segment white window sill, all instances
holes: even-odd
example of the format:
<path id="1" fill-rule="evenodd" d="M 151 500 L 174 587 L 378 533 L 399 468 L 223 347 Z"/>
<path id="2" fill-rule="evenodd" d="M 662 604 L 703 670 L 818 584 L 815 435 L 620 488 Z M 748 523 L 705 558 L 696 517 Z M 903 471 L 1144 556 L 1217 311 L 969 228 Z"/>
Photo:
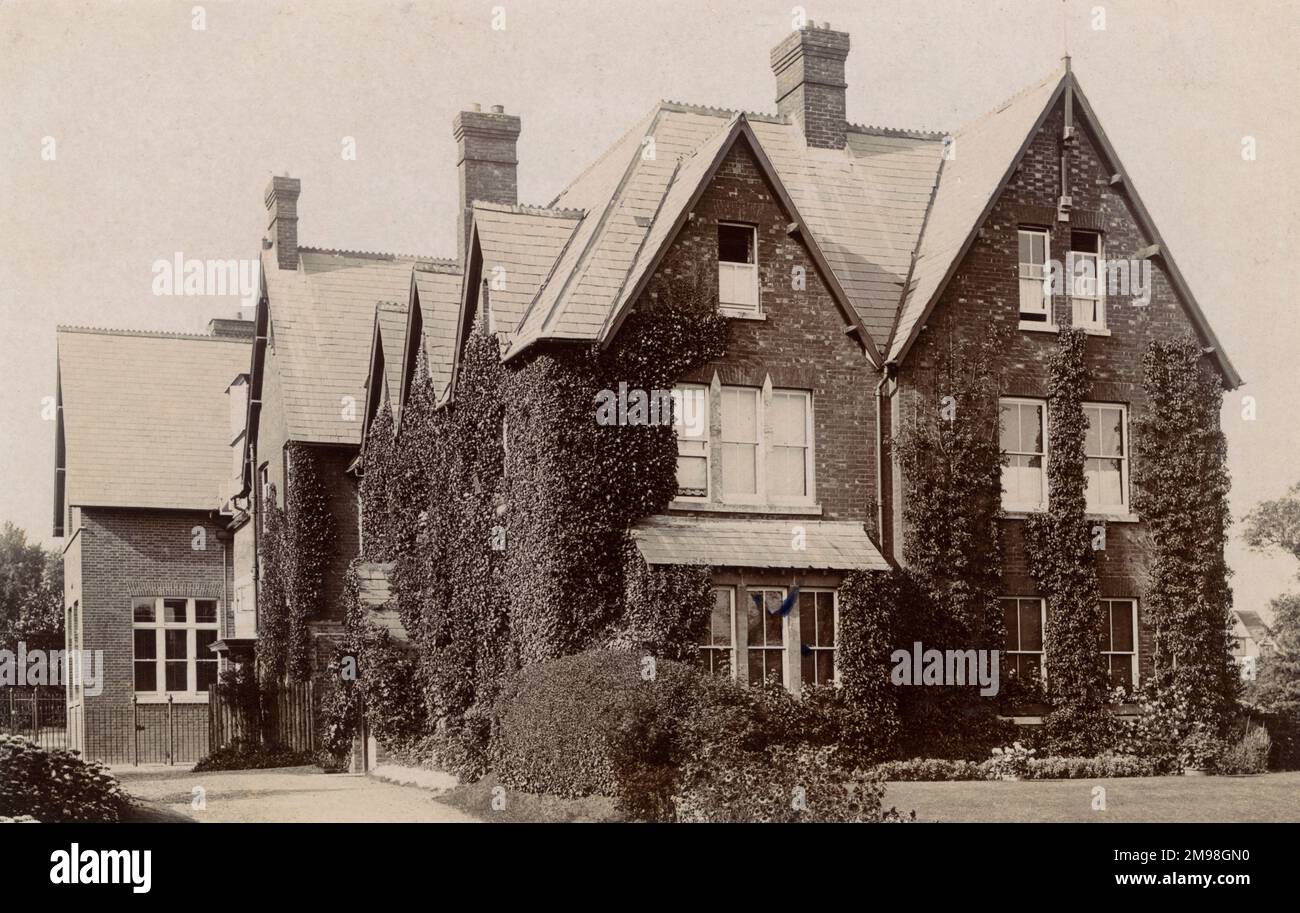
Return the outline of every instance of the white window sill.
<path id="1" fill-rule="evenodd" d="M 1025 520 L 1032 516 L 1045 514 L 1047 509 L 1045 506 L 1019 506 L 1015 507 L 1006 507 L 1002 508 L 1002 519 L 1021 520 Z"/>
<path id="2" fill-rule="evenodd" d="M 1020 330 L 1027 331 L 1049 333 L 1055 334 L 1059 332 L 1060 327 L 1055 324 L 1021 320 L 1018 325 Z"/>
<path id="3" fill-rule="evenodd" d="M 766 321 L 766 315 L 760 312 L 752 310 L 733 308 L 721 303 L 718 310 L 720 314 L 725 317 L 733 319 L 741 319 L 759 321 Z"/>
<path id="4" fill-rule="evenodd" d="M 1136 523 L 1141 522 L 1138 516 L 1129 512 L 1119 513 L 1095 513 L 1090 511 L 1086 515 L 1086 519 L 1091 520 L 1102 520 L 1107 522 L 1122 523 Z"/>
<path id="5" fill-rule="evenodd" d="M 821 516 L 822 508 L 820 504 L 806 504 L 802 505 L 784 504 L 731 503 L 707 501 L 699 501 L 677 498 L 670 502 L 669 509 L 676 511 L 767 514 L 806 516 Z"/>
<path id="6" fill-rule="evenodd" d="M 1107 337 L 1111 335 L 1109 329 L 1102 327 L 1081 327 L 1087 335 L 1094 336 L 1103 336 Z"/>
<path id="7" fill-rule="evenodd" d="M 201 694 L 193 693 L 171 693 L 172 704 L 208 704 L 208 697 L 206 693 Z M 168 703 L 168 694 L 135 694 L 135 703 L 142 705 L 164 705 Z"/>

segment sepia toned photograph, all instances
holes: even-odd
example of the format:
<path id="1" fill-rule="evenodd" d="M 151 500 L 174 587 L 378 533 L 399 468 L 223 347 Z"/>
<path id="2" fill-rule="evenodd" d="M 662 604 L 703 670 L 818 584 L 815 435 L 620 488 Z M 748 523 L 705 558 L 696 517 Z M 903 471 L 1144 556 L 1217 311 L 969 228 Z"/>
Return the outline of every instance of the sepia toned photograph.
<path id="1" fill-rule="evenodd" d="M 1289 0 L 827 0 L 803 5 L 725 0 L 3 0 L 0 4 L 0 365 L 0 821 L 13 843 L 44 846 L 32 882 L 153 893 L 177 823 L 241 826 L 180 831 L 275 843 L 274 825 L 459 824 L 881 823 L 867 841 L 932 841 L 951 824 L 1015 824 L 998 841 L 1028 847 L 1050 826 L 1089 824 L 1098 885 L 1248 886 L 1256 835 L 1130 839 L 1127 825 L 1289 824 L 1300 821 L 1300 436 L 1293 409 L 1300 344 L 1295 136 L 1300 7 Z M 48 825 L 112 824 L 75 834 Z"/>

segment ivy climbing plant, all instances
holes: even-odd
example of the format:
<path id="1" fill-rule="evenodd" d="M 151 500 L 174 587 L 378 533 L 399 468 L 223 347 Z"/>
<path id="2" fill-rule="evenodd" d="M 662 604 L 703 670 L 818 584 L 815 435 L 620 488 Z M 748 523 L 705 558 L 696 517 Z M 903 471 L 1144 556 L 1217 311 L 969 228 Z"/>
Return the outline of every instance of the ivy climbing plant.
<path id="1" fill-rule="evenodd" d="M 1223 393 L 1222 383 L 1203 363 L 1203 350 L 1193 338 L 1152 342 L 1143 358 L 1143 382 L 1150 406 L 1134 423 L 1135 458 L 1133 467 L 1134 507 L 1148 528 L 1151 556 L 1146 604 L 1155 625 L 1154 687 L 1157 692 L 1181 695 L 1187 702 L 1188 719 L 1221 736 L 1231 714 L 1240 685 L 1231 657 L 1229 635 L 1231 596 L 1224 550 L 1230 521 L 1227 503 L 1230 481 L 1226 466 L 1226 442 L 1218 423 Z"/>
<path id="2" fill-rule="evenodd" d="M 1091 526 L 1087 518 L 1085 464 L 1087 421 L 1083 407 L 1091 386 L 1084 360 L 1087 335 L 1081 328 L 1063 328 L 1048 363 L 1048 505 L 1045 512 L 1030 515 L 1025 522 L 1025 544 L 1032 574 L 1047 601 L 1047 621 L 1045 638 L 1047 697 L 1053 709 L 1044 719 L 1044 730 L 1055 752 L 1068 755 L 1091 755 L 1106 745 L 1109 716 L 1103 706 L 1107 699 L 1106 674 L 1103 664 L 1103 627 Z"/>

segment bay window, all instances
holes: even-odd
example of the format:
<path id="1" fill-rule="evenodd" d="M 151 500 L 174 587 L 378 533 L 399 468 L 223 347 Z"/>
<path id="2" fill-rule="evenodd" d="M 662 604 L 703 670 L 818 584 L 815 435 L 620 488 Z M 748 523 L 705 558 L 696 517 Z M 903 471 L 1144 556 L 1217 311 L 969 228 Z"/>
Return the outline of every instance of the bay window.
<path id="1" fill-rule="evenodd" d="M 708 627 L 699 644 L 699 655 L 701 664 L 706 671 L 719 676 L 729 677 L 733 674 L 734 662 L 735 602 L 736 592 L 734 587 L 722 586 L 713 588 L 714 603 Z"/>

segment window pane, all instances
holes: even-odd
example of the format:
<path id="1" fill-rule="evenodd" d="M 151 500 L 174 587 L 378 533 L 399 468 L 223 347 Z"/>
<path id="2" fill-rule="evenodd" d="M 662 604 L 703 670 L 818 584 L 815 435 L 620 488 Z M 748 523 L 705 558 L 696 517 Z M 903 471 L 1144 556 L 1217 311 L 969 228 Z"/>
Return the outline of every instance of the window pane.
<path id="1" fill-rule="evenodd" d="M 134 690 L 138 692 L 152 692 L 157 690 L 157 663 L 152 661 L 137 661 L 134 665 Z"/>
<path id="2" fill-rule="evenodd" d="M 783 643 L 783 618 L 781 611 L 784 595 L 781 591 L 771 590 L 764 593 L 765 643 L 769 645 L 778 645 Z"/>
<path id="3" fill-rule="evenodd" d="M 833 593 L 817 593 L 817 636 L 816 645 L 824 647 L 834 647 L 835 643 L 834 612 L 834 600 Z"/>
<path id="4" fill-rule="evenodd" d="M 188 661 L 169 661 L 165 663 L 166 691 L 188 691 Z"/>
<path id="5" fill-rule="evenodd" d="M 674 426 L 677 437 L 681 439 L 707 441 L 709 432 L 707 417 L 707 391 L 701 386 L 680 386 L 674 392 L 673 402 L 674 408 Z"/>
<path id="6" fill-rule="evenodd" d="M 217 602 L 214 600 L 196 600 L 195 604 L 196 622 L 200 624 L 215 624 L 217 621 Z"/>
<path id="7" fill-rule="evenodd" d="M 719 260 L 725 262 L 742 263 L 751 264 L 755 262 L 753 255 L 753 246 L 754 234 L 753 229 L 747 226 L 725 225 L 719 225 Z"/>
<path id="8" fill-rule="evenodd" d="M 155 630 L 135 630 L 134 635 L 134 657 L 138 660 L 149 659 L 157 659 L 157 636 Z"/>
<path id="9" fill-rule="evenodd" d="M 1020 453 L 1044 454 L 1042 430 L 1042 419 L 1041 406 L 1030 404 L 1020 404 Z"/>
<path id="10" fill-rule="evenodd" d="M 738 444 L 724 443 L 721 450 L 722 466 L 722 490 L 725 495 L 748 494 L 756 494 L 756 466 L 757 446 L 752 444 Z"/>
<path id="11" fill-rule="evenodd" d="M 1018 628 L 1018 602 L 1014 599 L 1002 599 L 1005 635 L 1005 650 L 1012 651 L 1019 649 Z"/>
<path id="12" fill-rule="evenodd" d="M 1107 657 L 1109 664 L 1109 678 L 1111 687 L 1123 687 L 1128 690 L 1132 690 L 1132 662 L 1129 656 L 1113 655 Z"/>
<path id="13" fill-rule="evenodd" d="M 187 646 L 188 630 L 167 630 L 165 634 L 165 655 L 168 660 L 188 658 Z"/>
<path id="14" fill-rule="evenodd" d="M 757 416 L 758 390 L 750 388 L 724 388 L 722 392 L 722 437 L 724 441 L 753 443 L 758 441 L 758 427 Z"/>
<path id="15" fill-rule="evenodd" d="M 679 494 L 689 497 L 707 497 L 707 459 L 703 457 L 695 457 L 679 456 L 677 462 L 677 475 Z"/>
<path id="16" fill-rule="evenodd" d="M 769 472 L 771 494 L 779 496 L 801 497 L 807 495 L 806 474 L 806 449 L 802 447 L 778 447 L 773 450 Z"/>
<path id="17" fill-rule="evenodd" d="M 215 654 L 210 650 L 210 646 L 217 641 L 217 632 L 214 630 L 199 630 L 195 632 L 196 648 L 196 659 L 205 661 L 210 658 L 215 659 Z"/>
<path id="18" fill-rule="evenodd" d="M 774 393 L 772 401 L 773 442 L 777 444 L 802 445 L 806 443 L 806 408 L 807 400 L 804 394 Z"/>
<path id="19" fill-rule="evenodd" d="M 1084 407 L 1084 413 L 1087 426 L 1085 441 L 1085 454 L 1089 456 L 1102 456 L 1102 447 L 1101 422 L 1099 418 L 1100 410 L 1094 407 Z"/>
<path id="20" fill-rule="evenodd" d="M 217 661 L 215 660 L 201 660 L 196 663 L 196 671 L 197 677 L 196 690 L 200 692 L 207 692 L 210 685 L 216 683 L 217 679 Z"/>
<path id="21" fill-rule="evenodd" d="M 167 623 L 184 623 L 188 621 L 187 610 L 187 601 L 183 599 L 166 599 L 164 602 L 164 621 Z"/>
<path id="22" fill-rule="evenodd" d="M 1000 449 L 1006 453 L 1015 452 L 1018 448 L 1020 434 L 1019 425 L 1019 408 L 1014 404 L 1002 403 L 1000 407 Z"/>
<path id="23" fill-rule="evenodd" d="M 711 618 L 710 643 L 717 646 L 730 646 L 732 641 L 731 612 L 731 606 L 732 590 L 724 588 L 716 588 L 714 592 L 714 606 Z"/>
<path id="24" fill-rule="evenodd" d="M 811 685 L 816 684 L 816 651 L 804 650 L 801 656 L 801 666 L 800 675 L 802 683 L 806 685 Z"/>
<path id="25" fill-rule="evenodd" d="M 1020 642 L 1022 650 L 1038 651 L 1042 649 L 1042 625 L 1041 604 L 1036 600 L 1027 600 L 1020 600 Z"/>
<path id="26" fill-rule="evenodd" d="M 139 599 L 134 601 L 133 612 L 133 618 L 136 623 L 154 623 L 156 619 L 155 599 Z"/>
<path id="27" fill-rule="evenodd" d="M 1111 601 L 1110 606 L 1110 628 L 1111 650 L 1118 652 L 1133 652 L 1133 630 L 1132 603 L 1123 601 Z"/>
<path id="28" fill-rule="evenodd" d="M 1098 421 L 1100 428 L 1100 449 L 1096 452 L 1098 456 L 1120 457 L 1124 456 L 1123 429 L 1123 410 L 1110 408 L 1098 410 Z"/>
<path id="29" fill-rule="evenodd" d="M 749 592 L 750 599 L 747 608 L 747 625 L 748 635 L 747 639 L 750 646 L 760 646 L 764 643 L 763 636 L 763 594 L 759 592 Z"/>

